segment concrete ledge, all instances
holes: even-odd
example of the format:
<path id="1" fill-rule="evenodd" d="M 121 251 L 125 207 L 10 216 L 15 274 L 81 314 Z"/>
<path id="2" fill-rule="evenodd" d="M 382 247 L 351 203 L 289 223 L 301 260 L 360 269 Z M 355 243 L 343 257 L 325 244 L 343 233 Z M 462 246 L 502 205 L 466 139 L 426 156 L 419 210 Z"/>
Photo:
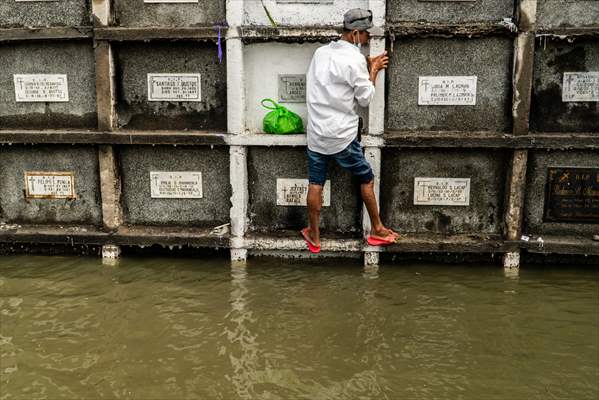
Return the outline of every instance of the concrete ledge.
<path id="1" fill-rule="evenodd" d="M 92 27 L 79 26 L 75 27 L 58 27 L 28 28 L 16 28 L 0 29 L 0 42 L 30 40 L 60 40 L 85 39 L 93 37 L 93 31 Z"/>
<path id="2" fill-rule="evenodd" d="M 443 23 L 417 22 L 399 22 L 386 25 L 388 34 L 392 36 L 409 37 L 416 36 L 420 38 L 425 37 L 477 37 L 495 35 L 504 35 L 515 36 L 518 30 L 514 24 L 511 29 L 507 25 L 501 24 L 499 21 L 495 23 L 457 23 L 453 24 Z"/>
<path id="3" fill-rule="evenodd" d="M 103 232 L 93 226 L 59 226 L 1 225 L 0 230 L 0 243 L 32 243 L 78 245 L 82 244 L 95 245 L 111 244 L 116 245 L 150 246 L 155 244 L 167 246 L 216 247 L 229 248 L 229 234 L 220 235 L 212 234 L 210 229 L 183 228 L 148 226 L 121 227 L 116 232 Z"/>
<path id="4" fill-rule="evenodd" d="M 82 130 L 0 130 L 0 143 L 4 144 L 19 143 L 28 144 L 41 143 L 58 144 L 62 143 L 79 144 L 147 144 L 157 145 L 164 144 L 191 145 L 227 145 L 227 133 L 220 131 L 142 131 L 126 130 L 109 132 Z"/>
<path id="5" fill-rule="evenodd" d="M 411 252 L 443 252 L 466 253 L 488 253 L 505 252 L 507 249 L 500 235 L 453 235 L 449 236 L 429 234 L 406 234 L 401 236 L 400 241 L 396 244 L 384 248 L 386 252 L 394 253 Z"/>
<path id="6" fill-rule="evenodd" d="M 384 147 L 444 147 L 467 148 L 495 148 L 528 149 L 540 148 L 545 149 L 599 149 L 599 135 L 595 133 L 533 133 L 526 135 L 518 135 L 496 132 L 469 132 L 447 131 L 386 131 L 384 135 Z"/>
<path id="7" fill-rule="evenodd" d="M 300 134 L 280 135 L 272 134 L 243 134 L 241 135 L 231 135 L 226 138 L 227 143 L 231 145 L 250 146 L 307 146 L 306 134 Z"/>
<path id="8" fill-rule="evenodd" d="M 257 42 L 277 41 L 302 43 L 305 42 L 323 42 L 338 38 L 342 32 L 342 27 L 322 26 L 279 26 L 275 27 L 271 26 L 244 26 L 240 28 L 240 35 L 244 43 Z"/>
<path id="9" fill-rule="evenodd" d="M 279 250 L 302 251 L 309 253 L 306 244 L 299 231 L 293 231 L 286 230 L 282 231 L 274 232 L 264 234 L 258 233 L 247 233 L 245 241 L 247 248 L 251 250 Z M 321 246 L 322 252 L 358 252 L 362 251 L 365 244 L 363 240 L 337 234 L 328 234 L 322 233 Z"/>
<path id="10" fill-rule="evenodd" d="M 232 135 L 222 131 L 148 131 L 124 130 L 111 132 L 84 130 L 0 130 L 0 144 L 82 144 L 193 145 L 228 145 L 251 146 L 306 146 L 306 134 L 286 135 L 254 134 Z M 366 135 L 362 136 L 362 145 L 369 147 L 395 147 L 418 148 L 430 147 L 445 148 L 449 147 L 462 148 L 556 149 L 562 150 L 571 149 L 599 149 L 599 133 L 534 133 L 526 135 L 514 135 L 505 133 L 489 132 L 425 131 L 386 131 L 384 136 Z"/>
<path id="11" fill-rule="evenodd" d="M 537 29 L 536 34 L 537 37 L 551 37 L 565 39 L 569 37 L 599 37 L 599 25 L 594 26 L 580 27 L 565 27 L 553 28 Z"/>
<path id="12" fill-rule="evenodd" d="M 591 237 L 571 236 L 550 236 L 542 235 L 543 242 L 539 242 L 535 240 L 525 241 L 520 241 L 520 247 L 532 253 L 538 253 L 547 254 L 552 253 L 561 254 L 584 255 L 599 255 L 599 241 L 593 241 Z"/>
<path id="13" fill-rule="evenodd" d="M 201 27 L 185 27 L 179 28 L 157 27 L 116 27 L 94 28 L 94 37 L 96 40 L 127 41 L 168 40 L 215 40 L 218 36 L 218 28 L 211 26 L 205 26 Z M 221 28 L 221 37 L 224 37 L 226 33 L 226 27 Z"/>

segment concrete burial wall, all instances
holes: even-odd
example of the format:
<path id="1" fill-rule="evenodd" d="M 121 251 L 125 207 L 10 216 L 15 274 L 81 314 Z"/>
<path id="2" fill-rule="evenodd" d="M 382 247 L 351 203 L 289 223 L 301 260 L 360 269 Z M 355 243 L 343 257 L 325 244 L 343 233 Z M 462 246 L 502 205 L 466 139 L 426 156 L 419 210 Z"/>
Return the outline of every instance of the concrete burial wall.
<path id="1" fill-rule="evenodd" d="M 362 147 L 376 174 L 375 187 L 384 223 L 404 234 L 401 242 L 388 248 L 370 247 L 363 240 L 370 228 L 355 179 L 331 162 L 322 211 L 323 255 L 364 257 L 365 264 L 377 263 L 382 252 L 503 253 L 506 266 L 517 266 L 521 251 L 572 254 L 599 254 L 599 243 L 591 239 L 599 230 L 599 2 L 592 0 L 263 0 L 188 0 L 98 0 L 8 1 L 0 3 L 0 243 L 18 242 L 111 245 L 181 245 L 229 248 L 232 260 L 241 261 L 254 254 L 306 255 L 306 247 L 298 232 L 306 223 L 307 160 L 305 135 L 267 135 L 261 125 L 266 112 L 259 101 L 269 97 L 300 115 L 306 125 L 305 75 L 315 49 L 339 37 L 344 11 L 355 6 L 372 10 L 378 31 L 363 49 L 364 55 L 376 55 L 386 49 L 390 58 L 389 68 L 379 75 L 371 107 L 358 110 L 363 119 Z"/>

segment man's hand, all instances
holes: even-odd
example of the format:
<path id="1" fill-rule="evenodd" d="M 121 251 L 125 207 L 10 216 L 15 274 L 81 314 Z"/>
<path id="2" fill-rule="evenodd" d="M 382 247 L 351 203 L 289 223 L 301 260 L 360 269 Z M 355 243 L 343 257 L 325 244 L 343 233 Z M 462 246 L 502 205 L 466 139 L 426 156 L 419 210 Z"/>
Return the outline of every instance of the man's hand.
<path id="1" fill-rule="evenodd" d="M 367 57 L 367 61 L 368 67 L 370 74 L 370 79 L 374 84 L 378 73 L 381 69 L 385 69 L 388 65 L 389 58 L 387 55 L 387 51 L 385 51 L 377 56 L 371 57 Z"/>

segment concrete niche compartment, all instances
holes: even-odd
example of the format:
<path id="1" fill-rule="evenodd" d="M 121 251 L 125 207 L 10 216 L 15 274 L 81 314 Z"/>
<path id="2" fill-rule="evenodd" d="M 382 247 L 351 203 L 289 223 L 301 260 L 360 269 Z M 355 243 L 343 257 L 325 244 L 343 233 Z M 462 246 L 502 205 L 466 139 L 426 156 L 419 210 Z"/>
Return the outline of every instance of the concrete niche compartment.
<path id="1" fill-rule="evenodd" d="M 250 230 L 264 232 L 285 229 L 299 230 L 307 224 L 307 208 L 302 205 L 277 205 L 277 179 L 299 179 L 304 180 L 300 186 L 307 187 L 307 158 L 304 147 L 290 148 L 281 148 L 251 147 L 248 152 L 249 206 Z M 321 228 L 328 233 L 336 232 L 357 234 L 361 228 L 361 202 L 359 192 L 359 184 L 353 181 L 351 175 L 337 166 L 334 161 L 329 164 L 327 179 L 330 179 L 330 206 L 321 208 Z"/>
<path id="2" fill-rule="evenodd" d="M 514 0 L 474 0 L 470 1 L 448 0 L 444 1 L 434 0 L 392 0 L 387 2 L 387 19 L 388 23 L 396 23 L 406 21 L 421 21 L 451 23 L 476 22 L 496 22 L 506 18 L 511 18 L 513 14 L 514 4 Z"/>
<path id="3" fill-rule="evenodd" d="M 0 146 L 0 221 L 8 223 L 31 224 L 69 224 L 102 225 L 97 149 L 93 146 L 49 146 L 45 145 L 27 146 Z M 53 195 L 49 194 L 57 187 L 61 188 Z"/>
<path id="4" fill-rule="evenodd" d="M 229 155 L 228 148 L 224 146 L 204 147 L 146 146 L 124 146 L 119 148 L 122 185 L 122 203 L 125 223 L 135 225 L 170 225 L 204 227 L 211 227 L 227 223 L 229 218 L 231 190 L 229 182 Z M 184 176 L 178 172 L 188 172 Z"/>
<path id="5" fill-rule="evenodd" d="M 177 2 L 157 1 L 151 2 L 147 0 L 114 0 L 114 4 L 116 24 L 123 26 L 140 27 L 162 26 L 179 27 L 209 26 L 219 24 L 224 25 L 225 21 L 225 0 L 201 0 L 181 2 Z"/>
<path id="6" fill-rule="evenodd" d="M 543 40 L 537 42 L 535 53 L 534 80 L 531 108 L 531 129 L 535 131 L 554 132 L 599 132 L 599 92 L 596 88 L 599 84 L 599 41 L 595 39 L 577 39 L 572 42 L 565 40 L 543 38 Z"/>
<path id="7" fill-rule="evenodd" d="M 572 27 L 599 26 L 599 2 L 592 0 L 544 0 L 537 3 L 537 24 L 538 28 L 545 29 L 564 27 Z"/>
<path id="8" fill-rule="evenodd" d="M 381 214 L 384 222 L 402 232 L 412 233 L 457 234 L 500 234 L 502 230 L 502 216 L 506 166 L 508 158 L 503 151 L 486 151 L 450 149 L 434 150 L 400 150 L 396 148 L 388 148 L 383 151 L 381 185 Z M 451 179 L 445 187 L 443 179 Z"/>
<path id="9" fill-rule="evenodd" d="M 451 39 L 433 38 L 418 39 L 408 38 L 395 43 L 395 50 L 390 53 L 390 63 L 387 75 L 387 91 L 386 128 L 392 130 L 448 130 L 471 131 L 511 131 L 511 81 L 513 42 L 512 38 L 494 37 L 471 39 L 455 38 Z M 457 89 L 445 90 L 446 85 Z M 455 97 L 442 97 L 447 95 Z"/>
<path id="10" fill-rule="evenodd" d="M 341 26 L 343 22 L 343 15 L 348 9 L 357 8 L 361 8 L 368 9 L 368 0 L 264 0 L 263 3 L 276 23 L 280 25 L 297 26 Z M 272 25 L 264 9 L 261 1 L 244 1 L 244 24 L 249 25 Z"/>
<path id="11" fill-rule="evenodd" d="M 0 44 L 0 119 L 0 128 L 52 129 L 67 128 L 93 128 L 97 125 L 95 91 L 95 72 L 93 48 L 91 42 L 79 41 L 57 43 L 37 42 Z"/>
<path id="12" fill-rule="evenodd" d="M 596 177 L 599 172 L 599 153 L 595 151 L 534 151 L 529 154 L 523 232 L 528 234 L 539 235 L 565 235 L 570 236 L 581 235 L 590 237 L 599 232 L 599 188 L 599 182 Z"/>
<path id="13" fill-rule="evenodd" d="M 323 44 L 319 43 L 299 44 L 277 43 L 258 43 L 245 46 L 244 60 L 246 68 L 246 114 L 247 118 L 246 127 L 251 133 L 263 132 L 262 125 L 263 118 L 270 110 L 265 109 L 259 104 L 263 98 L 270 98 L 286 107 L 301 116 L 305 127 L 307 123 L 307 110 L 305 102 L 305 76 L 314 51 Z M 289 86 L 294 84 L 295 91 L 285 89 Z"/>
<path id="14" fill-rule="evenodd" d="M 127 129 L 163 129 L 226 130 L 226 66 L 224 58 L 219 64 L 216 44 L 212 42 L 153 42 L 149 43 L 130 42 L 116 45 L 117 72 L 117 106 L 119 127 Z"/>
<path id="15" fill-rule="evenodd" d="M 90 14 L 90 0 L 77 0 L 18 2 L 14 0 L 5 0 L 0 3 L 0 27 L 4 28 L 21 27 L 73 26 L 80 26 L 91 25 Z"/>
<path id="16" fill-rule="evenodd" d="M 282 43 L 253 43 L 245 46 L 244 60 L 246 68 L 246 129 L 251 133 L 263 133 L 263 118 L 270 111 L 261 106 L 261 99 L 270 98 L 301 116 L 305 128 L 307 124 L 307 109 L 305 101 L 305 76 L 314 53 L 324 43 L 306 43 L 302 44 Z M 367 126 L 367 109 L 360 109 L 359 113 L 365 121 L 363 126 Z"/>

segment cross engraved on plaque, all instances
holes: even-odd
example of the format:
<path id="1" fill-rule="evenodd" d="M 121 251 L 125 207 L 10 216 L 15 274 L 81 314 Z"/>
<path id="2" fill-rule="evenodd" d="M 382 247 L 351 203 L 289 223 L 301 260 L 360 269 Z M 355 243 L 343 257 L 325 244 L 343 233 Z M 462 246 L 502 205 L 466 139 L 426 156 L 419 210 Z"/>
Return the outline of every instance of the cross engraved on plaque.
<path id="1" fill-rule="evenodd" d="M 74 172 L 38 172 L 28 171 L 24 173 L 25 185 L 25 194 L 26 198 L 37 199 L 76 199 L 74 185 Z"/>
<path id="2" fill-rule="evenodd" d="M 599 223 L 599 168 L 569 167 L 549 167 L 547 175 L 546 197 L 544 207 L 544 220 L 550 222 Z"/>
<path id="3" fill-rule="evenodd" d="M 306 78 L 305 74 L 280 74 L 278 77 L 278 86 L 279 102 L 284 103 L 305 103 L 306 99 Z"/>
<path id="4" fill-rule="evenodd" d="M 276 182 L 276 205 L 281 206 L 307 206 L 307 195 L 309 183 L 307 179 L 296 179 L 278 178 Z M 326 207 L 330 206 L 331 198 L 330 180 L 327 180 L 323 188 L 323 206 Z"/>
<path id="5" fill-rule="evenodd" d="M 563 76 L 562 93 L 562 102 L 599 102 L 599 72 L 564 72 Z"/>

